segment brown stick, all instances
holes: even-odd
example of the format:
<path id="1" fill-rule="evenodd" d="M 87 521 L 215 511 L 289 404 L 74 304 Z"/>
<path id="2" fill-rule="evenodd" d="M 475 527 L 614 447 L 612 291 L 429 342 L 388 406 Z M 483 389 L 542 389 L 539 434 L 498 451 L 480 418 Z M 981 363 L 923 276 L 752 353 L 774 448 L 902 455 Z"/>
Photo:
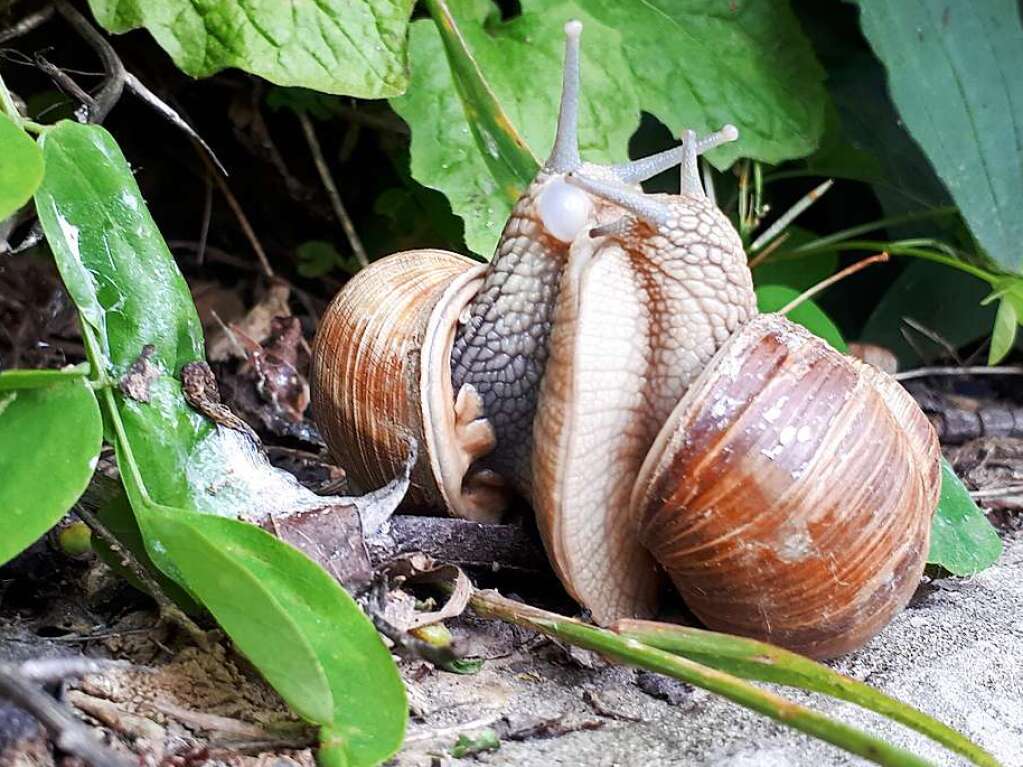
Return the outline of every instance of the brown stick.
<path id="1" fill-rule="evenodd" d="M 465 567 L 484 567 L 489 569 L 536 573 L 549 573 L 550 569 L 543 552 L 523 527 L 513 524 L 486 524 L 457 519 L 435 517 L 396 515 L 390 519 L 388 526 L 377 535 L 367 540 L 371 561 L 377 565 L 405 554 L 421 552 L 435 559 Z"/>
<path id="2" fill-rule="evenodd" d="M 0 665 L 0 695 L 34 716 L 48 732 L 57 748 L 79 758 L 92 767 L 132 767 L 132 762 L 104 746 L 83 723 L 52 697 L 30 682 L 18 668 L 7 665 Z"/>

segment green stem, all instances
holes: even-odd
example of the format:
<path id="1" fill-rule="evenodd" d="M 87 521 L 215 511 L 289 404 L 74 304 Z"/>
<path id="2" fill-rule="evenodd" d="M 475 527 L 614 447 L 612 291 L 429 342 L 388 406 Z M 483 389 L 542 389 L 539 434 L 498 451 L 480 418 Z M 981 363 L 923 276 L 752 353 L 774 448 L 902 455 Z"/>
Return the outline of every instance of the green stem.
<path id="1" fill-rule="evenodd" d="M 470 605 L 481 615 L 508 621 L 583 648 L 593 650 L 615 660 L 673 677 L 710 691 L 786 725 L 881 765 L 892 767 L 933 767 L 932 763 L 864 732 L 767 691 L 728 673 L 708 667 L 658 648 L 649 646 L 639 639 L 624 636 L 568 618 L 509 600 L 493 591 L 476 591 L 470 600 Z"/>
<path id="2" fill-rule="evenodd" d="M 950 727 L 870 686 L 841 674 L 824 665 L 792 652 L 760 641 L 690 627 L 644 621 L 621 621 L 613 628 L 617 634 L 735 675 L 743 678 L 784 685 L 821 693 L 856 704 L 915 730 L 983 767 L 998 767 L 998 762 L 992 755 Z"/>
<path id="3" fill-rule="evenodd" d="M 867 240 L 847 240 L 842 242 L 823 245 L 809 245 L 803 246 L 788 252 L 793 254 L 810 255 L 819 253 L 849 251 L 884 251 L 892 255 L 909 256 L 942 264 L 965 272 L 994 286 L 998 280 L 998 276 L 988 271 L 957 258 L 916 246 L 920 241 L 909 241 L 895 242 Z"/>
<path id="4" fill-rule="evenodd" d="M 24 119 L 20 113 L 14 101 L 3 80 L 2 76 L 0 76 L 0 109 L 13 121 L 18 125 L 22 125 Z"/>
<path id="5" fill-rule="evenodd" d="M 953 206 L 946 206 L 928 210 L 883 218 L 870 222 L 845 229 L 817 239 L 792 249 L 791 253 L 800 253 L 805 250 L 840 242 L 872 231 L 922 220 L 945 217 L 958 214 L 958 209 Z"/>

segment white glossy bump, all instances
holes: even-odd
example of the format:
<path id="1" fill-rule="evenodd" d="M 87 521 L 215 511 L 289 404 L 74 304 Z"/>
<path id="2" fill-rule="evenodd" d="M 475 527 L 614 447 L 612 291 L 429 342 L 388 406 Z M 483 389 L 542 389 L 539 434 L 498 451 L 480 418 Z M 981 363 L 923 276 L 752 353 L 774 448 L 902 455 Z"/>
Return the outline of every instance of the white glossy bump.
<path id="1" fill-rule="evenodd" d="M 578 233 L 588 224 L 592 210 L 592 204 L 587 193 L 577 187 L 569 185 L 560 177 L 549 182 L 541 193 L 538 203 L 539 214 L 545 230 L 554 237 L 563 242 L 572 242 Z"/>

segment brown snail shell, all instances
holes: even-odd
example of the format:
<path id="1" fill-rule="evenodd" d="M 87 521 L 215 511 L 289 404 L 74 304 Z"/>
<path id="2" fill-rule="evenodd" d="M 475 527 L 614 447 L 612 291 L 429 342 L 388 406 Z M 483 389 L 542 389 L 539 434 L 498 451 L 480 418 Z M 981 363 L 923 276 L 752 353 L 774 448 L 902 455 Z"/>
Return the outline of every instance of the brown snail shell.
<path id="1" fill-rule="evenodd" d="M 875 634 L 907 603 L 918 583 L 926 560 L 931 516 L 940 490 L 938 443 L 931 425 L 907 393 L 885 374 L 837 351 L 779 315 L 759 315 L 730 338 L 669 417 L 641 469 L 631 503 L 640 539 L 670 576 L 688 606 L 711 628 L 760 638 L 815 657 L 829 657 L 855 649 Z"/>
<path id="2" fill-rule="evenodd" d="M 413 438 L 420 447 L 412 473 L 408 501 L 415 506 L 448 510 L 456 516 L 483 521 L 495 519 L 504 506 L 504 492 L 487 474 L 466 476 L 474 456 L 488 448 L 493 435 L 485 421 L 476 420 L 471 402 L 455 408 L 449 361 L 460 314 L 479 288 L 484 268 L 467 257 L 439 250 L 414 250 L 394 254 L 373 263 L 350 280 L 325 311 L 316 339 L 310 376 L 313 411 L 324 438 L 335 457 L 362 489 L 381 487 L 401 472 Z"/>

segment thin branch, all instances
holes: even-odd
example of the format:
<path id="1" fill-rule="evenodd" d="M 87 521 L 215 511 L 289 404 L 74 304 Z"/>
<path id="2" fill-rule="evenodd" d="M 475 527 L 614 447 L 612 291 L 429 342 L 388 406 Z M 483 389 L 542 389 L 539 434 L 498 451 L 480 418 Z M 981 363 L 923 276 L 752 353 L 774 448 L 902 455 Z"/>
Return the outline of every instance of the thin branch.
<path id="1" fill-rule="evenodd" d="M 61 658 L 48 658 L 26 661 L 18 666 L 18 671 L 26 680 L 41 684 L 55 683 L 68 678 L 75 678 L 103 672 L 110 669 L 119 668 L 130 668 L 133 664 L 127 661 L 121 660 L 81 657 L 65 657 Z"/>
<path id="2" fill-rule="evenodd" d="M 784 315 L 791 311 L 801 304 L 837 282 L 875 263 L 888 261 L 889 257 L 888 253 L 883 252 L 857 262 L 818 283 L 802 293 L 777 312 L 779 314 Z"/>
<path id="3" fill-rule="evenodd" d="M 830 189 L 834 183 L 834 179 L 828 179 L 807 193 L 782 215 L 760 235 L 755 239 L 750 247 L 750 252 L 754 253 L 767 244 L 790 225 L 793 221 Z"/>
<path id="4" fill-rule="evenodd" d="M 927 327 L 910 317 L 903 317 L 903 322 L 911 328 L 944 349 L 947 354 L 958 364 L 963 364 L 954 346 L 937 332 Z M 905 329 L 903 329 L 903 337 L 909 342 Z"/>
<path id="5" fill-rule="evenodd" d="M 204 650 L 209 650 L 211 645 L 209 636 L 168 597 L 152 575 L 99 519 L 96 515 L 79 504 L 75 510 L 78 515 L 90 528 L 111 550 L 143 585 L 152 598 L 156 601 L 161 617 L 179 626 Z"/>
<path id="6" fill-rule="evenodd" d="M 225 176 L 229 175 L 226 169 L 212 149 L 195 129 L 179 115 L 177 111 L 161 99 L 154 93 L 133 74 L 126 72 L 124 78 L 128 89 L 162 116 L 200 145 L 215 165 L 218 171 Z"/>
<path id="7" fill-rule="evenodd" d="M 98 112 L 99 106 L 94 98 L 82 88 L 64 71 L 48 60 L 40 53 L 36 53 L 34 59 L 36 65 L 39 69 L 53 80 L 60 90 L 68 96 L 81 102 L 82 106 L 75 110 L 75 116 L 82 122 L 89 122 L 90 116 Z"/>
<path id="8" fill-rule="evenodd" d="M 121 756 L 103 745 L 85 725 L 68 710 L 40 688 L 35 685 L 16 667 L 0 664 L 0 695 L 34 716 L 48 732 L 57 748 L 79 758 L 91 767 L 133 767 L 134 761 Z"/>
<path id="9" fill-rule="evenodd" d="M 267 277 L 272 279 L 276 276 L 270 264 L 266 253 L 260 241 L 240 204 L 224 178 L 218 173 L 212 173 L 213 177 L 225 199 L 231 208 L 246 237 L 256 254 L 263 272 Z M 204 161 L 209 166 L 211 162 L 204 152 L 200 154 Z"/>
<path id="10" fill-rule="evenodd" d="M 1023 375 L 1023 366 L 1002 366 L 998 367 L 978 366 L 965 366 L 961 367 L 943 366 L 935 366 L 933 367 L 923 367 L 912 370 L 897 373 L 892 377 L 901 381 L 934 376 L 957 376 L 1010 375 Z"/>
<path id="11" fill-rule="evenodd" d="M 126 80 L 126 72 L 122 62 L 106 38 L 95 29 L 85 16 L 78 11 L 65 0 L 57 0 L 56 9 L 95 51 L 101 60 L 106 73 L 105 82 L 94 98 L 96 106 L 94 110 L 90 110 L 90 122 L 101 123 L 120 99 Z"/>
<path id="12" fill-rule="evenodd" d="M 6 43 L 10 40 L 29 33 L 47 21 L 53 16 L 55 9 L 53 5 L 45 5 L 45 6 L 23 18 L 4 30 L 0 30 L 0 44 Z"/>
<path id="13" fill-rule="evenodd" d="M 331 201 L 332 206 L 346 236 L 354 254 L 362 267 L 368 266 L 369 262 L 365 249 L 340 196 L 339 192 L 325 160 L 312 123 L 307 114 L 299 110 L 298 116 L 305 138 L 310 150 L 319 175 Z"/>
<path id="14" fill-rule="evenodd" d="M 790 232 L 786 231 L 774 240 L 765 248 L 748 261 L 748 267 L 751 271 L 761 264 L 786 241 L 790 238 Z"/>

